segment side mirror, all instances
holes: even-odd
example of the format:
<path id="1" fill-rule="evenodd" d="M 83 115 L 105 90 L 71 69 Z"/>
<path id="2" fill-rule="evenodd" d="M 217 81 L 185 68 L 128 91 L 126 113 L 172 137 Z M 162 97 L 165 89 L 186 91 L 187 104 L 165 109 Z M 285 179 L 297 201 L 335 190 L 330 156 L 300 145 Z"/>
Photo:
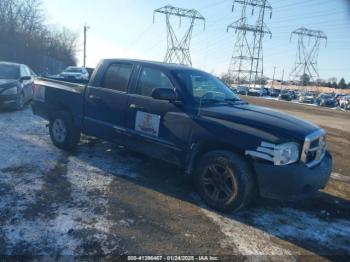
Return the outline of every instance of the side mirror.
<path id="1" fill-rule="evenodd" d="M 23 81 L 27 81 L 31 80 L 31 76 L 23 76 L 22 78 L 21 76 L 19 80 L 22 82 Z"/>
<path id="2" fill-rule="evenodd" d="M 173 89 L 165 88 L 154 88 L 152 92 L 152 98 L 159 100 L 164 100 L 171 101 L 171 102 L 176 100 L 177 96 L 175 91 Z"/>

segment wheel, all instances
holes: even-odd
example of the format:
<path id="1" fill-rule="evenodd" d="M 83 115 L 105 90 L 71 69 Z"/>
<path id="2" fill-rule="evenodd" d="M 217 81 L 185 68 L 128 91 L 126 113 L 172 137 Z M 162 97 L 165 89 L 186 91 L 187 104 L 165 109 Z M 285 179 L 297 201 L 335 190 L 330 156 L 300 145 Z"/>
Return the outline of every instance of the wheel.
<path id="1" fill-rule="evenodd" d="M 251 169 L 250 168 L 245 159 L 238 155 L 228 151 L 213 151 L 203 156 L 196 166 L 194 177 L 195 185 L 200 195 L 207 205 L 217 210 L 225 212 L 232 211 L 237 211 L 247 205 L 248 205 L 253 196 L 254 188 L 254 181 Z"/>
<path id="2" fill-rule="evenodd" d="M 51 139 L 55 146 L 61 149 L 68 151 L 74 149 L 80 140 L 80 131 L 74 124 L 71 114 L 67 112 L 56 112 L 51 116 L 49 125 L 50 135 Z"/>
<path id="3" fill-rule="evenodd" d="M 24 106 L 24 95 L 23 93 L 19 93 L 17 96 L 16 103 L 16 110 L 23 110 Z"/>

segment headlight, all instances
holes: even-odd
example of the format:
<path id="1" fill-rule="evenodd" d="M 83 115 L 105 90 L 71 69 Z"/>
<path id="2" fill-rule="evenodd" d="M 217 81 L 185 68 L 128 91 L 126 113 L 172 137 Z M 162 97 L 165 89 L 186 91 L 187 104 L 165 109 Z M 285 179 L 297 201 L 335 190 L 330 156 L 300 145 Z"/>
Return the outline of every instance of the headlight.
<path id="1" fill-rule="evenodd" d="M 285 165 L 293 163 L 299 160 L 299 148 L 298 144 L 294 143 L 290 142 L 292 143 L 287 143 L 275 146 L 274 151 L 274 164 L 279 166 L 281 165 Z"/>
<path id="2" fill-rule="evenodd" d="M 4 95 L 13 95 L 17 94 L 17 87 L 13 87 L 11 88 L 10 88 L 6 90 L 3 92 L 1 93 Z"/>

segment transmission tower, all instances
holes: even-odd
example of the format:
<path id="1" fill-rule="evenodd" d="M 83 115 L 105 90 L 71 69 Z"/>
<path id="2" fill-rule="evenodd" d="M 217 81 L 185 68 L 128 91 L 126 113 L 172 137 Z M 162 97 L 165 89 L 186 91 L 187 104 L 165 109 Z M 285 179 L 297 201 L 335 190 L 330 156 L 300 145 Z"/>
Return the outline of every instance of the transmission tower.
<path id="1" fill-rule="evenodd" d="M 228 73 L 231 80 L 236 83 L 245 83 L 254 81 L 254 86 L 258 79 L 263 77 L 263 53 L 262 40 L 265 35 L 270 35 L 272 38 L 272 33 L 266 25 L 264 21 L 265 19 L 266 11 L 270 11 L 270 19 L 272 16 L 272 6 L 265 0 L 234 0 L 232 8 L 233 13 L 235 4 L 239 4 L 241 7 L 240 19 L 227 26 L 227 32 L 231 29 L 235 29 L 236 36 L 233 55 L 232 55 Z M 248 23 L 247 12 L 248 7 L 251 8 L 251 15 L 253 19 L 256 18 L 255 23 L 250 24 Z"/>
<path id="2" fill-rule="evenodd" d="M 185 9 L 174 7 L 170 5 L 163 6 L 164 7 L 154 10 L 153 22 L 156 13 L 165 14 L 166 19 L 167 35 L 167 51 L 163 62 L 170 63 L 176 63 L 193 66 L 192 63 L 190 53 L 190 46 L 192 34 L 194 26 L 196 20 L 202 20 L 204 23 L 204 30 L 205 28 L 205 19 L 197 10 L 193 9 Z M 178 38 L 172 25 L 170 19 L 173 16 L 179 17 L 181 26 L 181 19 L 186 18 L 190 20 L 190 24 L 188 28 L 182 38 Z"/>
<path id="3" fill-rule="evenodd" d="M 307 74 L 310 78 L 310 80 L 314 81 L 319 78 L 318 67 L 317 63 L 320 46 L 322 40 L 325 40 L 327 44 L 327 37 L 323 31 L 317 30 L 311 30 L 303 27 L 296 30 L 291 33 L 291 40 L 294 34 L 298 37 L 298 45 L 295 64 L 293 69 L 290 74 L 290 78 L 294 80 L 300 80 L 302 75 Z M 308 41 L 308 44 L 305 42 Z"/>

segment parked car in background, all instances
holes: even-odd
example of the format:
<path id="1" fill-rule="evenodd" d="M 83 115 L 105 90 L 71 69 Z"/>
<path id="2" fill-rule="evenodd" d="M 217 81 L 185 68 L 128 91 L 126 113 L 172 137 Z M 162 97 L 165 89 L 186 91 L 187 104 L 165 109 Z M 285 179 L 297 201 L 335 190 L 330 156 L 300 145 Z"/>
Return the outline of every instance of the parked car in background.
<path id="1" fill-rule="evenodd" d="M 268 96 L 269 94 L 269 88 L 264 87 L 262 88 L 263 90 L 263 96 Z"/>
<path id="2" fill-rule="evenodd" d="M 340 99 L 345 96 L 347 95 L 345 94 L 336 94 L 335 97 L 337 102 L 337 106 L 340 106 Z"/>
<path id="3" fill-rule="evenodd" d="M 262 96 L 264 95 L 264 91 L 263 88 L 259 87 L 254 87 L 256 88 L 249 88 L 248 91 L 248 95 L 251 96 Z"/>
<path id="4" fill-rule="evenodd" d="M 273 88 L 269 90 L 269 95 L 272 97 L 278 97 L 281 91 L 280 89 L 275 89 Z"/>
<path id="5" fill-rule="evenodd" d="M 316 99 L 316 104 L 320 106 L 330 107 L 334 107 L 337 106 L 337 102 L 335 96 L 331 94 L 323 93 L 321 93 Z"/>
<path id="6" fill-rule="evenodd" d="M 342 96 L 339 101 L 339 104 L 340 108 L 344 109 L 345 110 L 349 110 L 350 108 L 350 95 L 345 95 L 347 96 Z"/>
<path id="7" fill-rule="evenodd" d="M 242 95 L 247 95 L 248 93 L 248 87 L 244 86 L 237 86 L 236 89 L 237 94 Z"/>
<path id="8" fill-rule="evenodd" d="M 310 92 L 303 92 L 305 93 L 301 93 L 298 100 L 301 103 L 309 103 L 314 104 L 315 102 L 315 97 L 314 93 Z"/>
<path id="9" fill-rule="evenodd" d="M 282 90 L 279 95 L 278 98 L 279 100 L 283 100 L 290 101 L 294 99 L 294 93 L 292 91 L 288 90 Z"/>
<path id="10" fill-rule="evenodd" d="M 32 99 L 34 90 L 34 77 L 33 72 L 28 66 L 21 64 L 4 62 L 0 62 L 0 107 L 13 108 L 11 109 L 22 110 L 24 105 Z"/>
<path id="11" fill-rule="evenodd" d="M 240 99 L 226 86 L 214 76 L 202 71 L 179 65 L 147 61 L 109 59 L 101 61 L 87 85 L 82 85 L 44 79 L 36 79 L 33 107 L 33 112 L 49 121 L 49 131 L 53 144 L 64 150 L 70 150 L 77 146 L 82 133 L 122 145 L 137 152 L 177 165 L 192 177 L 199 194 L 209 206 L 221 211 L 237 211 L 246 205 L 256 195 L 281 199 L 293 198 L 315 192 L 325 187 L 332 171 L 332 158 L 326 148 L 326 132 L 316 125 L 272 109 L 252 105 Z"/>
<path id="12" fill-rule="evenodd" d="M 60 78 L 61 77 L 65 80 L 79 80 L 88 81 L 89 79 L 89 73 L 87 69 L 83 67 L 79 67 L 69 66 L 60 74 Z"/>
<path id="13" fill-rule="evenodd" d="M 294 99 L 299 99 L 300 97 L 304 92 L 303 92 L 299 90 L 294 90 Z"/>

